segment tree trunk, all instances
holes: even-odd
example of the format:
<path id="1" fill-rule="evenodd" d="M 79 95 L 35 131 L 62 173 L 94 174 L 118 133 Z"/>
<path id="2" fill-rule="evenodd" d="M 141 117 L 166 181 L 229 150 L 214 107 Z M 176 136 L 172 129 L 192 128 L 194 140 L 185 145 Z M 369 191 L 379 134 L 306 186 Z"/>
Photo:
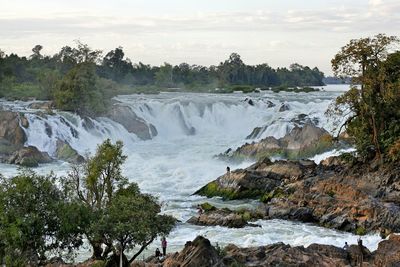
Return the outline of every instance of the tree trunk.
<path id="1" fill-rule="evenodd" d="M 101 242 L 94 242 L 90 241 L 90 243 L 93 249 L 93 253 L 91 258 L 96 260 L 100 260 L 103 259 L 103 250 L 101 246 Z"/>
<path id="2" fill-rule="evenodd" d="M 153 242 L 154 238 L 152 238 L 152 239 L 142 245 L 142 246 L 136 254 L 134 255 L 133 256 L 129 261 L 129 264 L 131 264 L 143 251 L 147 246 Z"/>

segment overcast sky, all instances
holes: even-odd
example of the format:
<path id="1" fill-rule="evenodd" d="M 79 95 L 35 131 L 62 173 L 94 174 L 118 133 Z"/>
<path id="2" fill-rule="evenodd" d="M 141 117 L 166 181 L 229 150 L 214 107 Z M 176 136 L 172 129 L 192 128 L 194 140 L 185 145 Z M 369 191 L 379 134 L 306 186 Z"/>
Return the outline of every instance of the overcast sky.
<path id="1" fill-rule="evenodd" d="M 0 48 L 7 53 L 14 52 L 23 55 L 30 55 L 32 46 L 39 44 L 44 46 L 43 54 L 54 54 L 64 45 L 74 45 L 74 40 L 78 39 L 94 48 L 100 49 L 106 52 L 121 45 L 128 56 L 134 63 L 140 61 L 154 65 L 158 65 L 164 62 L 175 64 L 185 62 L 192 64 L 214 65 L 226 59 L 232 51 L 239 53 L 246 64 L 267 63 L 274 67 L 288 66 L 295 61 L 303 65 L 316 66 L 327 74 L 331 73 L 330 60 L 339 49 L 351 39 L 370 36 L 380 33 L 392 35 L 400 35 L 400 0 L 210 0 L 39 0 L 0 0 Z"/>

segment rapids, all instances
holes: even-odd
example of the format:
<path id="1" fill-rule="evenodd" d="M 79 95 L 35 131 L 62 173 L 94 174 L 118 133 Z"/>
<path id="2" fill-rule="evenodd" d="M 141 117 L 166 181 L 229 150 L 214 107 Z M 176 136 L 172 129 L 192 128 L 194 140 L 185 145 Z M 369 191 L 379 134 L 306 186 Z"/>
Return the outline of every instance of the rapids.
<path id="1" fill-rule="evenodd" d="M 212 156 L 250 141 L 245 139 L 255 127 L 265 126 L 265 131 L 258 135 L 257 139 L 269 136 L 282 137 L 295 126 L 291 120 L 304 113 L 319 126 L 331 131 L 335 128 L 324 114 L 330 103 L 348 87 L 344 85 L 326 86 L 323 91 L 310 93 L 266 92 L 255 94 L 236 93 L 232 94 L 164 93 L 156 95 L 137 95 L 117 96 L 117 100 L 128 106 L 139 116 L 156 127 L 158 135 L 151 140 L 143 141 L 129 132 L 121 125 L 107 118 L 85 119 L 71 113 L 59 112 L 44 117 L 36 114 L 27 108 L 29 103 L 23 102 L 0 102 L 3 108 L 26 112 L 30 127 L 26 131 L 28 139 L 26 144 L 35 146 L 51 155 L 55 153 L 57 138 L 66 141 L 81 154 L 93 153 L 98 145 L 106 138 L 123 141 L 125 153 L 128 157 L 123 169 L 125 175 L 132 181 L 138 183 L 142 191 L 157 196 L 162 204 L 162 212 L 172 215 L 181 221 L 167 239 L 169 244 L 168 252 L 180 250 L 187 241 L 200 234 L 221 245 L 232 243 L 241 246 L 254 246 L 282 242 L 294 245 L 308 245 L 312 243 L 319 243 L 343 246 L 346 240 L 351 244 L 356 243 L 357 236 L 312 225 L 276 220 L 256 222 L 263 227 L 257 228 L 230 229 L 219 227 L 205 227 L 189 225 L 184 222 L 196 213 L 196 205 L 205 201 L 210 202 L 219 207 L 239 208 L 244 207 L 255 207 L 255 201 L 231 201 L 223 202 L 219 199 L 209 199 L 190 195 L 204 185 L 224 173 L 227 163 L 216 159 Z M 69 169 L 69 164 L 64 162 L 57 162 L 39 166 L 36 171 L 40 173 L 48 173 L 51 169 L 58 175 L 65 175 Z M 364 237 L 364 244 L 370 249 L 375 250 L 380 239 L 378 235 L 369 235 Z M 0 164 L 0 172 L 7 177 L 18 173 L 17 167 L 10 165 Z M 86 247 L 78 251 L 77 262 L 85 259 L 91 254 Z M 313 157 L 316 162 L 341 151 L 333 151 Z M 145 255 L 152 254 L 156 247 L 160 245 L 158 240 L 150 246 Z M 238 165 L 230 165 L 231 169 L 247 167 L 253 162 L 245 162 Z M 278 112 L 282 103 L 289 104 L 290 110 Z M 244 100 L 247 98 L 252 99 L 253 105 Z M 268 107 L 269 101 L 273 102 L 275 107 Z"/>

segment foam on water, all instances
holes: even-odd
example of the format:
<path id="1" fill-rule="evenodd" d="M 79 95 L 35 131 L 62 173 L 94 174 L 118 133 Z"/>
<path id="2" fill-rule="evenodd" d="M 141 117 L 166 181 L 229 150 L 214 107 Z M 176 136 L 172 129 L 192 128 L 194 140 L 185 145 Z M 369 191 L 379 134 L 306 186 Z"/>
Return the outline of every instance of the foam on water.
<path id="1" fill-rule="evenodd" d="M 99 118 L 95 120 L 84 119 L 72 114 L 61 112 L 51 115 L 37 115 L 30 112 L 25 103 L 0 103 L 8 109 L 26 111 L 30 126 L 26 131 L 28 137 L 27 144 L 36 146 L 54 156 L 57 138 L 66 141 L 80 153 L 94 152 L 97 145 L 107 138 L 124 141 L 124 151 L 128 158 L 122 171 L 130 180 L 138 183 L 142 191 L 158 196 L 162 204 L 162 212 L 173 216 L 183 222 L 177 226 L 169 236 L 169 250 L 179 250 L 189 240 L 200 234 L 205 235 L 214 243 L 218 242 L 222 245 L 232 243 L 242 246 L 252 246 L 283 242 L 294 245 L 308 245 L 313 242 L 342 246 L 344 242 L 355 243 L 357 237 L 348 233 L 340 232 L 305 224 L 275 220 L 257 222 L 262 228 L 246 227 L 242 229 L 231 229 L 220 227 L 202 227 L 183 223 L 196 213 L 196 204 L 208 201 L 219 207 L 255 207 L 255 201 L 232 201 L 224 202 L 217 198 L 211 199 L 191 195 L 199 188 L 224 173 L 227 164 L 212 157 L 231 147 L 234 148 L 246 142 L 245 138 L 251 133 L 254 128 L 262 126 L 266 129 L 257 139 L 269 136 L 282 137 L 294 127 L 292 119 L 301 114 L 306 114 L 309 118 L 318 120 L 318 125 L 332 131 L 333 127 L 328 121 L 324 113 L 331 101 L 340 94 L 339 90 L 326 90 L 325 92 L 297 93 L 282 92 L 278 94 L 269 92 L 258 94 L 226 94 L 163 93 L 158 95 L 140 95 L 120 96 L 116 99 L 128 106 L 139 116 L 156 127 L 158 134 L 153 140 L 141 141 L 133 134 L 128 133 L 122 125 L 105 118 Z M 46 173 L 53 169 L 57 175 L 65 175 L 69 167 L 66 163 L 58 162 L 44 165 L 36 169 L 39 173 Z M 2 175 L 11 176 L 18 172 L 15 166 L 0 164 Z M 365 238 L 365 244 L 371 249 L 375 249 L 379 239 L 376 234 Z M 318 162 L 330 155 L 343 152 L 334 151 L 313 157 Z M 89 256 L 87 249 L 82 249 L 77 260 L 83 260 Z M 245 162 L 239 165 L 231 165 L 231 169 L 247 167 L 252 162 Z M 282 103 L 287 103 L 291 109 L 283 112 L 278 111 Z M 149 248 L 149 254 L 159 244 L 155 243 Z M 267 100 L 273 102 L 276 106 L 268 108 Z M 248 97 L 253 100 L 253 106 L 244 100 Z"/>

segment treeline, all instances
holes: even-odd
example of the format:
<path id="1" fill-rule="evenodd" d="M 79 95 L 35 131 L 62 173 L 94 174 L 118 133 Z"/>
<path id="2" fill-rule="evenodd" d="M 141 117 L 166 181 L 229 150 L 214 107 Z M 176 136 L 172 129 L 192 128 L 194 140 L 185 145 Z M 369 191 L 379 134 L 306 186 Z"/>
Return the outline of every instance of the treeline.
<path id="1" fill-rule="evenodd" d="M 91 115 L 102 113 L 107 105 L 106 101 L 112 96 L 119 93 L 150 92 L 156 91 L 162 88 L 179 88 L 192 91 L 206 91 L 217 88 L 230 88 L 234 86 L 247 86 L 264 88 L 282 86 L 318 86 L 323 85 L 324 74 L 316 68 L 311 68 L 297 64 L 293 64 L 288 68 L 273 69 L 268 64 L 252 65 L 246 65 L 238 54 L 234 53 L 226 60 L 218 65 L 208 67 L 184 63 L 174 66 L 165 62 L 162 66 L 151 66 L 140 62 L 136 64 L 126 57 L 122 47 L 117 48 L 103 55 L 102 51 L 91 49 L 88 45 L 78 42 L 76 47 L 65 46 L 57 53 L 51 56 L 42 54 L 42 45 L 36 45 L 32 50 L 32 54 L 28 57 L 21 57 L 15 54 L 6 54 L 0 50 L 0 97 L 20 99 L 31 98 L 54 100 L 58 108 Z"/>
<path id="2" fill-rule="evenodd" d="M 50 257 L 69 257 L 86 242 L 90 243 L 92 254 L 91 259 L 98 261 L 96 266 L 119 266 L 120 253 L 122 252 L 123 266 L 128 266 L 158 237 L 167 235 L 174 227 L 176 220 L 171 216 L 159 214 L 161 207 L 153 196 L 141 193 L 137 185 L 128 181 L 121 173 L 121 166 L 127 157 L 122 154 L 122 143 L 118 142 L 114 144 L 107 140 L 99 146 L 95 155 L 89 158 L 83 165 L 73 167 L 68 176 L 57 178 L 52 174 L 45 176 L 39 175 L 27 170 L 14 177 L 8 178 L 0 177 L 0 265 L 13 267 L 22 266 L 44 266 L 49 263 Z M 128 258 L 125 251 L 135 249 L 135 253 Z"/>

